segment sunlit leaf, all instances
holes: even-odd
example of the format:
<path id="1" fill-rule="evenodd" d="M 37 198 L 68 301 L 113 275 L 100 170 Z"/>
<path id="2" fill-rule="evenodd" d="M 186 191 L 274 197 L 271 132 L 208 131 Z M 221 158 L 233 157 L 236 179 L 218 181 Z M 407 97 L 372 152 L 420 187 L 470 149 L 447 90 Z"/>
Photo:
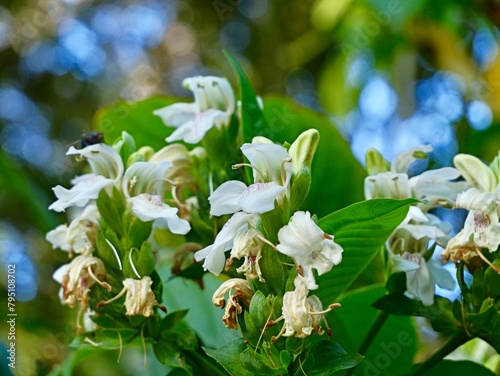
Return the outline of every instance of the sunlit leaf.
<path id="1" fill-rule="evenodd" d="M 389 236 L 407 215 L 410 204 L 415 203 L 414 199 L 399 200 L 389 199 L 374 199 L 360 202 L 326 216 L 318 222 L 325 233 L 334 235 L 334 241 L 343 247 L 342 262 L 327 273 L 319 277 L 317 281 L 320 287 L 316 293 L 324 303 L 330 304 L 347 289 L 381 249 Z"/>

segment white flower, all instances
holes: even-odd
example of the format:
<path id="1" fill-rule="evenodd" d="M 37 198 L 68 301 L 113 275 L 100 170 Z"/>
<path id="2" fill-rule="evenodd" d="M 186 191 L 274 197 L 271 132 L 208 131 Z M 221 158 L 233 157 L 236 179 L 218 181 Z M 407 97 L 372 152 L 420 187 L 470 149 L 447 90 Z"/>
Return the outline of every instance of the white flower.
<path id="1" fill-rule="evenodd" d="M 310 335 L 313 331 L 319 334 L 324 333 L 321 329 L 320 323 L 323 318 L 324 309 L 321 302 L 318 297 L 314 295 L 308 297 L 309 291 L 307 287 L 307 281 L 299 275 L 294 279 L 295 290 L 286 292 L 283 297 L 283 305 L 282 310 L 284 323 L 281 335 L 285 336 L 295 336 L 299 338 L 304 338 Z M 339 306 L 338 304 L 333 304 L 327 311 Z"/>
<path id="2" fill-rule="evenodd" d="M 406 272 L 407 290 L 404 294 L 410 298 L 421 301 L 426 306 L 431 306 L 434 302 L 435 284 L 445 289 L 452 290 L 455 284 L 451 275 L 445 270 L 441 266 L 438 262 L 432 259 L 426 262 L 420 253 L 412 253 L 404 252 L 403 255 L 392 255 L 391 259 L 394 264 L 392 272 Z"/>
<path id="3" fill-rule="evenodd" d="M 233 329 L 237 329 L 238 326 L 237 321 L 237 315 L 242 313 L 243 309 L 240 302 L 246 307 L 249 307 L 251 299 L 254 293 L 253 292 L 248 281 L 243 279 L 235 278 L 225 281 L 214 293 L 212 299 L 214 305 L 221 308 L 225 308 L 225 313 L 222 320 L 226 327 Z M 225 297 L 226 293 L 228 293 L 227 303 Z"/>
<path id="4" fill-rule="evenodd" d="M 184 86 L 193 92 L 195 103 L 177 103 L 155 111 L 154 114 L 160 117 L 166 125 L 178 128 L 166 139 L 169 143 L 175 141 L 182 140 L 187 143 L 194 144 L 200 142 L 208 131 L 214 126 L 220 127 L 229 123 L 231 116 L 235 109 L 235 100 L 233 91 L 229 83 L 226 79 L 212 76 L 199 76 L 195 77 L 187 78 L 182 82 Z"/>
<path id="5" fill-rule="evenodd" d="M 154 313 L 153 307 L 159 305 L 151 288 L 153 282 L 149 276 L 145 276 L 140 280 L 129 278 L 123 279 L 124 290 L 126 290 L 126 300 L 125 298 L 126 315 L 141 315 L 145 317 L 151 317 Z"/>
<path id="6" fill-rule="evenodd" d="M 159 162 L 134 162 L 126 171 L 122 181 L 122 190 L 127 198 L 138 195 L 142 193 L 148 193 L 157 194 L 161 192 L 166 172 L 172 165 L 172 163 L 168 161 L 163 161 Z"/>
<path id="7" fill-rule="evenodd" d="M 146 222 L 154 220 L 158 220 L 161 222 L 166 222 L 167 226 L 172 233 L 185 235 L 190 230 L 190 226 L 189 222 L 178 217 L 177 213 L 179 209 L 171 207 L 164 203 L 160 195 L 140 194 L 129 199 L 132 206 L 132 211 L 136 217 L 137 217 L 142 221 Z"/>
<path id="8" fill-rule="evenodd" d="M 232 248 L 234 240 L 237 234 L 248 229 L 248 226 L 251 221 L 255 219 L 254 215 L 242 212 L 238 212 L 232 216 L 217 235 L 213 244 L 195 253 L 194 258 L 198 261 L 205 260 L 203 266 L 204 270 L 208 270 L 218 276 L 223 269 L 225 262 L 225 257 L 224 252 Z"/>
<path id="9" fill-rule="evenodd" d="M 279 244 L 277 246 L 278 251 L 295 259 L 296 264 L 301 266 L 303 274 L 307 280 L 307 288 L 311 290 L 318 288 L 312 270 L 313 268 L 317 269 L 319 276 L 331 270 L 332 266 L 341 263 L 343 250 L 341 246 L 335 243 L 332 235 L 325 234 L 310 217 L 310 213 L 298 211 L 292 217 L 289 224 L 280 229 L 278 233 Z"/>
<path id="10" fill-rule="evenodd" d="M 239 181 L 229 181 L 222 184 L 215 190 L 209 198 L 211 206 L 210 214 L 217 216 L 225 214 L 231 214 L 241 211 L 248 213 L 256 213 L 261 214 L 273 210 L 275 205 L 275 201 L 280 200 L 287 191 L 291 176 L 292 168 L 287 150 L 281 146 L 274 144 L 269 140 L 260 137 L 256 137 L 251 144 L 245 144 L 240 148 L 244 154 L 248 159 L 253 170 L 254 180 L 254 184 L 247 186 L 243 183 Z"/>
<path id="11" fill-rule="evenodd" d="M 497 163 L 499 159 L 498 155 L 489 167 L 487 166 L 476 157 L 464 154 L 460 154 L 454 157 L 454 163 L 472 187 L 457 197 L 456 206 L 469 210 L 463 229 L 450 241 L 442 255 L 445 260 L 450 260 L 454 262 L 461 260 L 467 262 L 478 255 L 486 261 L 480 250 L 486 248 L 491 252 L 496 252 L 500 244 L 500 225 L 499 221 L 500 207 L 500 188 Z"/>
<path id="12" fill-rule="evenodd" d="M 78 155 L 82 158 L 86 159 L 91 167 L 94 174 L 97 175 L 101 175 L 114 180 L 121 178 L 124 170 L 122 159 L 116 150 L 112 146 L 101 143 L 90 145 L 82 149 L 77 149 L 71 146 L 66 154 L 67 155 Z"/>
<path id="13" fill-rule="evenodd" d="M 241 146 L 241 150 L 250 163 L 253 169 L 254 182 L 274 182 L 278 184 L 286 186 L 286 182 L 291 174 L 293 168 L 291 162 L 288 152 L 284 147 L 273 143 L 261 137 L 255 137 L 251 144 L 247 143 Z M 285 170 L 286 176 L 283 182 L 283 170 Z"/>
<path id="14" fill-rule="evenodd" d="M 114 184 L 114 180 L 103 177 L 105 176 L 95 175 L 90 176 L 86 176 L 86 180 L 80 181 L 69 190 L 59 185 L 53 188 L 54 193 L 58 199 L 54 203 L 49 206 L 49 210 L 53 210 L 59 212 L 63 212 L 67 208 L 73 206 L 83 207 L 91 200 L 96 200 L 101 190 Z"/>
<path id="15" fill-rule="evenodd" d="M 53 188 L 55 195 L 59 199 L 49 206 L 49 210 L 54 210 L 60 212 L 71 206 L 85 206 L 91 200 L 96 200 L 101 189 L 105 188 L 117 183 L 122 176 L 124 168 L 122 161 L 118 153 L 111 146 L 104 144 L 94 144 L 78 150 L 71 146 L 66 155 L 77 155 L 87 160 L 93 170 L 93 174 L 86 174 L 76 178 L 71 182 L 75 185 L 69 190 L 59 185 Z"/>
<path id="16" fill-rule="evenodd" d="M 401 199 L 411 197 L 411 190 L 408 175 L 404 173 L 387 172 L 383 172 L 373 176 L 369 176 L 365 178 L 364 191 L 366 199 L 381 198 L 390 198 Z"/>
<path id="17" fill-rule="evenodd" d="M 239 181 L 228 181 L 219 186 L 212 194 L 209 199 L 211 205 L 210 214 L 217 216 L 225 214 L 232 214 L 239 211 L 243 211 L 247 213 L 256 213 L 261 214 L 270 211 L 274 209 L 276 199 L 286 192 L 286 188 L 273 182 L 267 183 L 254 183 L 247 187 L 245 184 Z"/>
<path id="18" fill-rule="evenodd" d="M 496 252 L 500 244 L 500 227 L 498 211 L 488 212 L 484 212 L 477 210 L 471 210 L 468 214 L 462 230 L 448 242 L 446 249 L 442 254 L 445 261 L 451 260 L 453 263 L 462 260 L 467 262 L 478 255 L 482 248 L 486 248 L 491 252 Z"/>
<path id="19" fill-rule="evenodd" d="M 70 263 L 62 266 L 53 273 L 53 278 L 62 285 L 62 300 L 63 304 L 73 307 L 79 302 L 82 308 L 88 307 L 88 293 L 92 285 L 96 282 L 109 291 L 112 289 L 107 283 L 99 281 L 106 277 L 106 270 L 102 261 L 98 258 L 92 256 L 80 255 L 74 258 Z"/>
<path id="20" fill-rule="evenodd" d="M 66 224 L 61 225 L 50 231 L 46 235 L 46 239 L 51 243 L 54 248 L 59 248 L 64 251 L 89 255 L 93 252 L 95 245 L 95 240 L 97 229 L 97 207 L 94 205 L 88 205 L 77 218 L 72 221 L 69 226 Z"/>
<path id="21" fill-rule="evenodd" d="M 262 256 L 262 248 L 263 246 L 262 235 L 258 230 L 251 228 L 248 230 L 237 234 L 234 240 L 234 244 L 230 254 L 230 259 L 227 261 L 229 266 L 234 257 L 238 259 L 244 257 L 244 262 L 236 271 L 243 274 L 250 279 L 259 278 L 260 283 L 264 281 L 260 267 L 259 262 Z"/>

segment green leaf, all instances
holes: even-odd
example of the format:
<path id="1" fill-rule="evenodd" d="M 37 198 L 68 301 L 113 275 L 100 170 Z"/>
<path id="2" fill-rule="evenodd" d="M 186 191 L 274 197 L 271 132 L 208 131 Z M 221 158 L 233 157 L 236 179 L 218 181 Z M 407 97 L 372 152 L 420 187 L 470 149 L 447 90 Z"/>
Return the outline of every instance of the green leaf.
<path id="1" fill-rule="evenodd" d="M 180 319 L 180 317 L 186 312 L 180 312 L 175 314 L 165 322 L 165 318 L 163 322 L 162 321 L 160 334 L 153 346 L 155 354 L 160 362 L 176 367 L 184 367 L 184 362 L 181 358 L 181 351 L 186 350 L 195 351 L 198 347 L 198 343 L 196 335 L 190 327 L 182 320 L 172 327 L 169 326 Z"/>
<path id="2" fill-rule="evenodd" d="M 237 75 L 240 89 L 241 99 L 241 113 L 243 133 L 243 142 L 251 142 L 253 137 L 257 135 L 261 135 L 268 127 L 266 120 L 259 106 L 255 92 L 248 78 L 239 64 L 237 60 L 226 51 L 223 52 Z"/>
<path id="3" fill-rule="evenodd" d="M 413 199 L 400 200 L 388 199 L 374 199 L 360 202 L 326 216 L 319 221 L 319 226 L 328 234 L 334 235 L 334 241 L 342 246 L 344 250 L 341 263 L 333 268 L 330 272 L 319 277 L 317 282 L 320 287 L 316 294 L 324 303 L 330 304 L 345 291 L 378 253 L 392 232 L 402 221 L 406 217 L 410 204 L 418 201 Z"/>
<path id="4" fill-rule="evenodd" d="M 468 329 L 471 334 L 479 337 L 491 344 L 499 353 L 500 349 L 500 314 L 494 306 L 489 306 L 484 312 L 476 314 L 466 314 L 466 320 L 469 325 Z"/>
<path id="5" fill-rule="evenodd" d="M 186 309 L 184 310 L 180 310 L 173 312 L 169 313 L 166 317 L 163 318 L 160 329 L 162 331 L 169 330 L 171 329 L 180 323 L 186 316 L 189 311 L 190 310 Z"/>
<path id="6" fill-rule="evenodd" d="M 303 362 L 301 367 L 296 371 L 295 376 L 299 376 L 304 374 L 311 375 L 330 375 L 337 371 L 354 367 L 362 361 L 363 356 L 356 354 L 348 354 L 341 346 L 334 342 L 327 340 L 321 340 L 314 344 L 308 352 L 307 356 Z"/>
<path id="7" fill-rule="evenodd" d="M 206 347 L 203 348 L 207 355 L 211 357 L 224 367 L 224 368 L 230 375 L 247 376 L 252 376 L 253 373 L 244 368 L 242 364 L 240 359 L 240 355 L 247 347 L 242 339 L 237 339 L 232 341 L 228 342 L 221 347 L 217 349 L 206 348 Z"/>
<path id="8" fill-rule="evenodd" d="M 444 375 L 465 376 L 493 376 L 496 374 L 491 371 L 480 364 L 469 361 L 462 361 L 442 360 L 435 366 L 429 370 L 426 371 L 425 376 L 440 376 Z"/>
<path id="9" fill-rule="evenodd" d="M 269 125 L 258 134 L 269 138 L 278 143 L 292 143 L 303 132 L 311 128 L 319 130 L 320 137 L 311 168 L 311 186 L 307 197 L 301 207 L 321 217 L 355 202 L 364 200 L 363 182 L 366 175 L 365 171 L 351 153 L 349 145 L 326 117 L 311 110 L 300 106 L 291 100 L 275 97 L 265 97 L 263 112 Z"/>
<path id="10" fill-rule="evenodd" d="M 366 357 L 356 368 L 354 375 L 400 376 L 411 369 L 418 343 L 412 318 L 397 316 L 389 316 L 366 352 L 362 355 Z M 352 291 L 344 295 L 340 301 L 341 307 L 326 315 L 333 332 L 333 339 L 349 353 L 356 353 L 369 331 L 379 312 L 372 307 L 373 303 L 385 294 L 385 287 L 380 284 Z"/>
<path id="11" fill-rule="evenodd" d="M 157 150 L 165 146 L 165 138 L 169 136 L 173 131 L 174 127 L 166 127 L 158 116 L 154 115 L 153 111 L 161 108 L 182 101 L 177 98 L 172 98 L 160 96 L 155 96 L 139 102 L 133 103 L 125 101 L 120 101 L 110 106 L 100 109 L 96 114 L 94 118 L 94 128 L 102 132 L 106 140 L 114 140 L 120 137 L 124 130 L 134 136 L 137 149 L 143 146 L 150 146 Z"/>
<path id="12" fill-rule="evenodd" d="M 415 316 L 426 317 L 430 322 L 434 330 L 446 334 L 450 334 L 455 332 L 461 328 L 462 324 L 454 318 L 452 305 L 451 301 L 443 297 L 435 296 L 434 304 L 430 306 L 423 305 L 422 302 L 410 299 L 401 292 L 397 292 L 386 295 L 376 301 L 373 305 L 373 307 L 384 311 L 394 315 L 409 316 Z"/>

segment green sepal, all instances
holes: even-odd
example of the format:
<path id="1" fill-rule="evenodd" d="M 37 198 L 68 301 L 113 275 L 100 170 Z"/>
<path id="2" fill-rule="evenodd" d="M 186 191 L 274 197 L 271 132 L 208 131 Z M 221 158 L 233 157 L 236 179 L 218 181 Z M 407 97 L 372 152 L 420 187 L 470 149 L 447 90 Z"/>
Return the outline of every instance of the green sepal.
<path id="1" fill-rule="evenodd" d="M 292 213 L 298 210 L 307 197 L 310 189 L 311 183 L 311 173 L 310 169 L 306 165 L 302 165 L 299 170 L 297 174 L 293 176 L 291 185 L 290 200 L 290 212 Z"/>
<path id="2" fill-rule="evenodd" d="M 255 375 L 278 375 L 281 373 L 276 369 L 274 369 L 272 364 L 268 358 L 256 352 L 251 348 L 246 348 L 240 355 L 241 362 L 243 367 Z"/>
<path id="3" fill-rule="evenodd" d="M 134 247 L 129 250 L 126 254 L 123 260 L 123 271 L 126 276 L 132 278 L 137 278 L 146 276 L 150 275 L 153 271 L 155 267 L 155 258 L 150 245 L 146 242 L 144 242 L 141 247 L 140 250 Z M 136 274 L 136 270 L 137 272 L 139 275 Z M 133 264 L 132 266 L 131 261 Z"/>
<path id="4" fill-rule="evenodd" d="M 136 217 L 131 221 L 128 233 L 129 242 L 129 246 L 138 248 L 148 239 L 151 234 L 153 223 L 154 221 L 145 222 Z"/>
<path id="5" fill-rule="evenodd" d="M 121 199 L 119 199 L 120 194 L 113 194 L 113 198 L 109 196 L 105 189 L 102 189 L 99 193 L 96 203 L 101 218 L 104 222 L 105 226 L 112 228 L 120 237 L 124 235 L 122 220 L 122 212 L 120 212 L 121 207 Z M 115 200 L 114 196 L 118 196 Z"/>
<path id="6" fill-rule="evenodd" d="M 277 251 L 266 245 L 262 250 L 262 257 L 259 261 L 260 268 L 264 279 L 266 284 L 272 291 L 278 295 L 283 295 L 284 291 L 285 277 L 285 272 L 279 256 Z"/>
<path id="7" fill-rule="evenodd" d="M 128 159 L 126 165 L 130 167 L 133 163 L 138 162 L 149 161 L 149 159 L 153 156 L 155 152 L 153 148 L 149 146 L 146 146 L 142 147 L 138 150 L 130 155 Z"/>
<path id="8" fill-rule="evenodd" d="M 98 257 L 102 259 L 106 264 L 118 270 L 122 270 L 122 266 L 120 263 L 123 258 L 123 253 L 120 247 L 117 245 L 118 241 L 115 234 L 108 230 L 105 235 L 102 230 L 97 232 L 96 241 L 97 245 Z"/>
<path id="9" fill-rule="evenodd" d="M 262 333 L 262 340 L 270 341 L 272 336 L 276 336 L 279 332 L 279 328 L 275 325 L 266 329 L 266 325 L 272 320 L 276 319 L 281 314 L 281 304 L 277 298 L 270 295 L 267 299 L 261 291 L 257 291 L 252 298 L 250 304 L 249 311 L 244 313 L 244 321 L 246 332 L 243 333 L 245 337 L 252 346 L 256 346 Z"/>
<path id="10" fill-rule="evenodd" d="M 136 151 L 136 144 L 134 139 L 127 131 L 122 131 L 121 137 L 114 142 L 113 146 L 119 153 L 122 160 L 124 164 L 128 167 L 129 165 L 127 164 L 130 156 L 132 154 Z"/>

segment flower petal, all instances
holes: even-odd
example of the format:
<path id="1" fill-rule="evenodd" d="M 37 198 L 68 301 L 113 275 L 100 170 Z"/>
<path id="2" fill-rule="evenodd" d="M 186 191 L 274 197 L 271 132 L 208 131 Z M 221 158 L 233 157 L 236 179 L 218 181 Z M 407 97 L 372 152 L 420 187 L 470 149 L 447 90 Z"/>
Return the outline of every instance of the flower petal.
<path id="1" fill-rule="evenodd" d="M 173 208 L 164 203 L 161 197 L 157 195 L 153 196 L 148 194 L 140 194 L 129 199 L 129 201 L 132 205 L 132 211 L 140 220 L 145 222 L 157 219 L 166 221 L 168 227 L 171 232 L 184 235 L 190 230 L 189 222 L 178 217 L 177 214 L 178 210 L 177 208 Z"/>
<path id="2" fill-rule="evenodd" d="M 154 111 L 153 110 L 153 114 L 160 117 L 165 125 L 175 127 L 179 127 L 183 124 L 191 120 L 194 116 L 197 111 L 197 107 L 195 103 L 176 103 Z"/>
<path id="3" fill-rule="evenodd" d="M 238 201 L 238 203 L 242 210 L 248 213 L 264 213 L 273 210 L 275 205 L 274 204 L 275 200 L 282 194 L 286 193 L 286 188 L 273 182 L 269 183 L 256 183 L 249 186 L 241 195 Z"/>
<path id="4" fill-rule="evenodd" d="M 210 109 L 203 112 L 197 113 L 194 117 L 177 128 L 166 140 L 168 142 L 183 140 L 185 142 L 191 144 L 196 144 L 200 142 L 208 131 L 215 125 L 219 125 L 225 123 L 228 119 L 228 114 L 219 110 Z"/>
<path id="5" fill-rule="evenodd" d="M 219 186 L 209 197 L 210 206 L 211 204 L 210 214 L 214 216 L 218 216 L 226 214 L 232 214 L 241 210 L 241 205 L 237 202 L 241 195 L 247 188 L 245 184 L 239 181 L 227 181 Z"/>
<path id="6" fill-rule="evenodd" d="M 78 183 L 69 190 L 59 185 L 53 188 L 53 190 L 58 200 L 49 206 L 49 210 L 54 210 L 58 212 L 65 211 L 65 209 L 71 206 L 85 206 L 89 200 L 97 199 L 100 190 L 113 184 L 114 180 L 106 178 L 100 175 L 92 175 L 87 179 Z"/>
<path id="7" fill-rule="evenodd" d="M 497 186 L 497 180 L 491 169 L 475 156 L 464 154 L 459 154 L 454 157 L 454 163 L 456 167 L 471 186 L 485 192 L 494 192 Z"/>

